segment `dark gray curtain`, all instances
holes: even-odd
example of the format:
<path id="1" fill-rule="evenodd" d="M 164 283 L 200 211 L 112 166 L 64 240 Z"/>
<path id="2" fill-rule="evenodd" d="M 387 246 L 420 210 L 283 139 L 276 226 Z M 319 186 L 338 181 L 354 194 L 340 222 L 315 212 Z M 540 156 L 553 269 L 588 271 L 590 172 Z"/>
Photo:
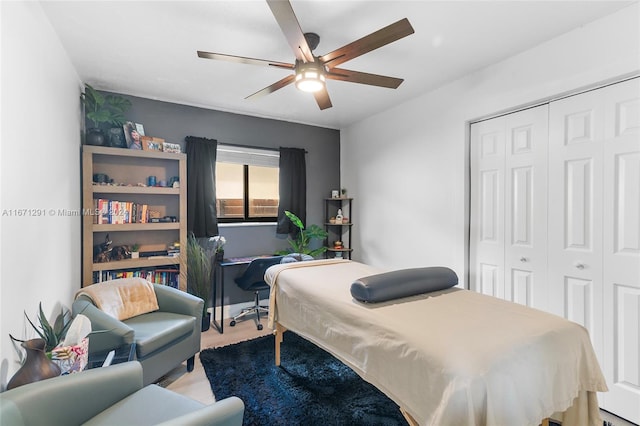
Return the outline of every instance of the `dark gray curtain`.
<path id="1" fill-rule="evenodd" d="M 284 234 L 297 233 L 298 229 L 285 215 L 283 211 L 287 210 L 299 217 L 306 226 L 306 169 L 305 150 L 296 148 L 280 148 L 279 171 L 279 197 L 278 220 L 276 234 Z"/>
<path id="2" fill-rule="evenodd" d="M 189 136 L 185 138 L 186 144 L 187 166 L 187 228 L 189 233 L 193 232 L 194 236 L 200 238 L 218 235 L 218 228 L 216 212 L 215 170 L 217 151 L 217 140 Z"/>

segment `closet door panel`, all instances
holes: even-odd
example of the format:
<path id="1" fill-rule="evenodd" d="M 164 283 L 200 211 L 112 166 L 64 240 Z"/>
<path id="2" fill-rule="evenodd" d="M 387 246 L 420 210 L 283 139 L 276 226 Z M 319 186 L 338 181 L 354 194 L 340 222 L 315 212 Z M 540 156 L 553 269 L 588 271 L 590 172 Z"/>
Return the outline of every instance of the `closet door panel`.
<path id="1" fill-rule="evenodd" d="M 547 308 L 546 248 L 547 214 L 546 196 L 547 177 L 548 105 L 543 105 L 471 125 L 471 155 L 472 160 L 471 183 L 471 197 L 470 264 L 472 290 L 541 309 Z"/>
<path id="2" fill-rule="evenodd" d="M 603 142 L 604 160 L 604 185 L 606 189 L 604 195 L 604 260 L 603 300 L 604 308 L 604 361 L 602 365 L 610 390 L 600 398 L 604 408 L 636 423 L 640 423 L 640 78 L 604 88 L 605 122 L 605 137 Z"/>
<path id="3" fill-rule="evenodd" d="M 602 283 L 602 156 L 601 143 L 604 132 L 604 113 L 598 91 L 573 96 L 550 104 L 549 151 L 549 236 L 548 264 L 550 307 L 552 312 L 581 324 L 589 330 L 596 352 L 601 360 L 601 330 L 596 319 L 601 317 Z"/>
<path id="4" fill-rule="evenodd" d="M 471 127 L 471 153 L 474 163 L 472 169 L 471 186 L 470 248 L 471 246 L 470 261 L 471 266 L 470 281 L 471 289 L 481 293 L 497 297 L 504 298 L 504 183 L 505 119 L 502 117 L 474 124 Z"/>
<path id="5" fill-rule="evenodd" d="M 602 332 L 603 262 L 602 235 L 603 217 L 602 213 L 603 193 L 603 163 L 602 142 L 604 135 L 604 111 L 601 94 L 597 91 L 592 91 L 550 103 L 549 138 L 549 200 L 548 269 L 550 306 L 551 312 L 583 325 L 588 330 L 597 356 L 602 367 L 603 353 Z"/>
<path id="6" fill-rule="evenodd" d="M 515 113 L 506 116 L 505 195 L 505 298 L 511 301 L 545 310 L 548 302 L 547 295 L 547 172 L 548 120 L 548 105 L 543 105 Z"/>

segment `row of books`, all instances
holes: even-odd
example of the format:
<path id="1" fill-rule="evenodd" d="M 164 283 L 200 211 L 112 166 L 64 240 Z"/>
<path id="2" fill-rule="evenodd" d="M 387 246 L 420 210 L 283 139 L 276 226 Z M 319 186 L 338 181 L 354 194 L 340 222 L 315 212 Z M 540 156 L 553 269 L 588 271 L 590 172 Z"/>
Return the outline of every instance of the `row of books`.
<path id="1" fill-rule="evenodd" d="M 105 281 L 123 278 L 140 277 L 145 279 L 150 282 L 157 284 L 166 285 L 175 288 L 179 288 L 179 271 L 176 269 L 157 268 L 153 269 L 121 270 L 103 271 L 93 272 L 93 283 L 99 283 Z"/>
<path id="2" fill-rule="evenodd" d="M 148 205 L 133 202 L 103 199 L 94 199 L 94 223 L 99 224 L 117 224 L 140 223 L 146 223 L 150 222 L 151 211 Z"/>

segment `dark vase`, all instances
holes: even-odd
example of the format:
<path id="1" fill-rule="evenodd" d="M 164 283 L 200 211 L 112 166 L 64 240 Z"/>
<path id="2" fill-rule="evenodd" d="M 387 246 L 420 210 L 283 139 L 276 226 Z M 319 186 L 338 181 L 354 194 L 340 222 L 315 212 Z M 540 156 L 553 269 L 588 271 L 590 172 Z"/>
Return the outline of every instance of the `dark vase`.
<path id="1" fill-rule="evenodd" d="M 215 260 L 218 262 L 222 262 L 224 258 L 224 251 L 222 250 L 215 253 Z"/>
<path id="2" fill-rule="evenodd" d="M 62 373 L 59 366 L 49 359 L 44 351 L 45 347 L 45 341 L 39 338 L 25 341 L 20 344 L 26 349 L 26 359 L 24 363 L 11 379 L 7 386 L 7 390 L 26 384 L 58 376 Z"/>
<path id="3" fill-rule="evenodd" d="M 207 311 L 206 313 L 203 313 L 201 328 L 201 331 L 204 332 L 208 330 L 209 330 L 211 323 L 211 313 Z"/>
<path id="4" fill-rule="evenodd" d="M 106 145 L 107 139 L 104 133 L 101 129 L 95 128 L 91 128 L 86 130 L 86 144 L 91 145 L 102 146 Z"/>

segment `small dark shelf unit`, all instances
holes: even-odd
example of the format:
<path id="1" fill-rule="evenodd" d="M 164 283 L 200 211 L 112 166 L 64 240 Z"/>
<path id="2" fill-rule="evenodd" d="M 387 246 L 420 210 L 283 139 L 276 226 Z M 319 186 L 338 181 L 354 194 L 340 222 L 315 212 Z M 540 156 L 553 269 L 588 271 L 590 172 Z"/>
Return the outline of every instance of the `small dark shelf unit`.
<path id="1" fill-rule="evenodd" d="M 333 258 L 342 256 L 347 259 L 351 259 L 352 249 L 353 210 L 352 205 L 353 198 L 344 197 L 338 198 L 325 198 L 324 230 L 328 232 L 328 236 L 325 240 L 325 245 L 328 249 L 325 253 L 325 258 Z M 336 216 L 337 209 L 342 209 L 343 215 L 349 220 L 340 224 L 330 222 L 330 218 Z M 338 240 L 343 242 L 343 248 L 339 249 L 334 248 L 334 241 Z"/>

